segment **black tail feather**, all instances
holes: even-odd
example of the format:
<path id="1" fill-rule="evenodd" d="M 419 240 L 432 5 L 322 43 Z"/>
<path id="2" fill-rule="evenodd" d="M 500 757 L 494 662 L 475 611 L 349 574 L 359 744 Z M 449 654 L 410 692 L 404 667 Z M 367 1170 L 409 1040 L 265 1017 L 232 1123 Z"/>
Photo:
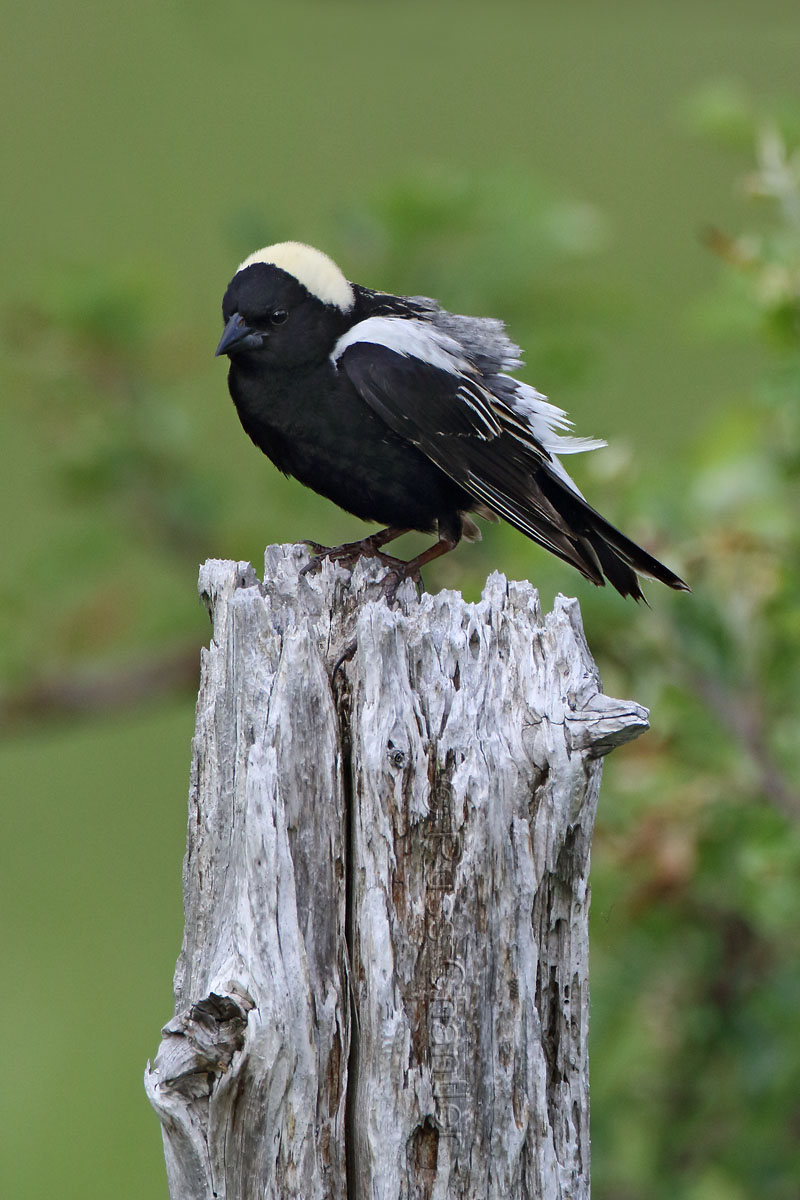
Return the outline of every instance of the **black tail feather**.
<path id="1" fill-rule="evenodd" d="M 640 585 L 636 572 L 625 560 L 620 557 L 614 549 L 597 534 L 593 533 L 587 537 L 600 562 L 603 574 L 612 585 L 623 597 L 632 596 L 637 602 L 646 600 Z"/>
<path id="2" fill-rule="evenodd" d="M 652 578 L 675 590 L 691 591 L 689 587 L 679 576 L 615 527 L 545 466 L 538 472 L 536 480 L 545 496 L 578 538 L 583 539 L 591 546 L 606 578 L 623 597 L 631 595 L 636 601 L 645 600 L 636 574 Z"/>

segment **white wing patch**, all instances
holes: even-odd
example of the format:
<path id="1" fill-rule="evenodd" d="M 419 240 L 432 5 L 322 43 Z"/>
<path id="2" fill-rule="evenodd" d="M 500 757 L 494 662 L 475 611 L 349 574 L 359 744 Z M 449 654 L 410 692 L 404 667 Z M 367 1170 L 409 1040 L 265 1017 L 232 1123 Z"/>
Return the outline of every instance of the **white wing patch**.
<path id="1" fill-rule="evenodd" d="M 518 381 L 509 376 L 501 376 L 516 385 L 514 399 L 510 401 L 514 411 L 525 419 L 533 435 L 550 453 L 561 454 L 579 453 L 607 446 L 606 440 L 587 437 L 563 436 L 558 431 L 572 429 L 572 424 L 565 411 L 548 401 L 547 397 L 531 386 Z"/>
<path id="2" fill-rule="evenodd" d="M 339 339 L 330 355 L 335 364 L 347 348 L 357 343 L 366 343 L 382 346 L 406 357 L 413 357 L 426 364 L 446 371 L 454 375 L 466 373 L 470 376 L 475 376 L 475 369 L 463 355 L 462 347 L 456 340 L 427 322 L 414 319 L 376 316 L 368 318 L 356 324 Z"/>
<path id="3" fill-rule="evenodd" d="M 352 287 L 339 268 L 329 256 L 305 244 L 291 241 L 265 247 L 248 256 L 237 268 L 237 273 L 255 264 L 273 265 L 293 276 L 313 295 L 326 304 L 331 304 L 343 311 L 349 311 L 355 303 L 355 295 Z"/>
<path id="4" fill-rule="evenodd" d="M 464 349 L 458 341 L 429 322 L 415 319 L 383 316 L 368 318 L 356 324 L 338 340 L 330 356 L 335 365 L 349 346 L 364 343 L 383 347 L 408 358 L 412 358 L 461 378 L 456 394 L 459 401 L 469 407 L 485 426 L 485 431 L 476 430 L 478 436 L 491 439 L 499 435 L 505 423 L 507 431 L 528 446 L 529 438 L 543 448 L 549 457 L 550 469 L 578 496 L 582 494 L 559 460 L 558 455 L 583 452 L 606 446 L 605 440 L 561 434 L 573 426 L 564 410 L 551 403 L 536 389 L 505 374 L 499 376 L 510 387 L 501 395 L 493 395 L 490 389 L 491 377 L 484 379 L 465 355 Z M 497 499 L 484 494 L 475 486 L 475 491 L 501 512 Z"/>

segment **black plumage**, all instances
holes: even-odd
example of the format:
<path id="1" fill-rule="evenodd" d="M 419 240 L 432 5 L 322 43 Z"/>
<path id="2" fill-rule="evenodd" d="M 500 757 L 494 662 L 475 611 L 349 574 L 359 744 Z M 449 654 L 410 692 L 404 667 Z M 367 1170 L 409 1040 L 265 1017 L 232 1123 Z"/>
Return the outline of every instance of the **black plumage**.
<path id="1" fill-rule="evenodd" d="M 399 575 L 416 574 L 424 563 L 479 533 L 469 514 L 502 518 L 601 586 L 607 580 L 624 596 L 643 597 L 636 573 L 653 577 L 673 588 L 689 590 L 678 576 L 612 526 L 586 502 L 562 466 L 559 456 L 604 444 L 563 435 L 570 422 L 542 394 L 507 373 L 520 365 L 519 353 L 500 321 L 450 314 L 428 298 L 398 297 L 349 283 L 327 256 L 299 243 L 281 243 L 258 252 L 241 264 L 222 301 L 225 329 L 216 353 L 230 356 L 229 388 L 245 431 L 277 467 L 357 516 L 388 527 L 362 542 L 322 552 L 352 560 L 359 552 L 373 553 L 408 529 L 439 533 L 437 543 L 406 565 L 387 557 Z"/>

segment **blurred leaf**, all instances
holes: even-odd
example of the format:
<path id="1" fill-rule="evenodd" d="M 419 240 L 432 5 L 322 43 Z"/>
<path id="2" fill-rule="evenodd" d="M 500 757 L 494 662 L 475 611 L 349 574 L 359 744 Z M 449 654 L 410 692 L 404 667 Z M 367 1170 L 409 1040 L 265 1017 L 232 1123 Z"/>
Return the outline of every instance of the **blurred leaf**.
<path id="1" fill-rule="evenodd" d="M 620 989 L 594 984 L 593 1109 L 599 1196 L 614 1196 L 618 1188 L 663 1198 L 764 1196 L 789 1200 L 800 1174 L 800 1029 L 793 1015 L 800 1000 L 800 778 L 798 664 L 800 660 L 800 418 L 800 327 L 796 318 L 800 273 L 800 175 L 796 151 L 771 126 L 757 137 L 758 168 L 748 176 L 746 193 L 762 207 L 757 219 L 768 228 L 732 238 L 717 233 L 709 242 L 724 263 L 718 296 L 702 315 L 705 334 L 722 327 L 752 341 L 767 363 L 763 384 L 753 395 L 732 398 L 725 413 L 715 418 L 680 473 L 684 485 L 661 494 L 651 478 L 634 484 L 635 509 L 661 512 L 657 523 L 684 530 L 689 551 L 687 575 L 696 593 L 663 603 L 634 641 L 615 624 L 603 646 L 633 695 L 657 682 L 659 740 L 621 760 L 611 758 L 599 815 L 594 868 L 594 964 L 611 955 L 630 989 L 659 1012 L 658 1038 L 670 1051 L 664 1056 L 655 1041 L 633 1047 L 628 1026 L 638 1017 L 616 1000 Z M 706 93 L 697 112 L 707 127 L 732 145 L 752 119 L 740 95 L 726 90 Z M 642 1123 L 651 1137 L 647 1162 L 605 1157 L 632 1126 L 634 1146 L 643 1139 Z M 627 819 L 609 823 L 608 810 L 625 798 Z M 648 1093 L 645 1109 L 629 1100 Z"/>
<path id="2" fill-rule="evenodd" d="M 706 84 L 684 102 L 681 113 L 685 126 L 697 135 L 712 139 L 717 143 L 738 151 L 749 150 L 752 144 L 756 120 L 753 101 L 742 83 L 732 80 L 720 79 Z"/>

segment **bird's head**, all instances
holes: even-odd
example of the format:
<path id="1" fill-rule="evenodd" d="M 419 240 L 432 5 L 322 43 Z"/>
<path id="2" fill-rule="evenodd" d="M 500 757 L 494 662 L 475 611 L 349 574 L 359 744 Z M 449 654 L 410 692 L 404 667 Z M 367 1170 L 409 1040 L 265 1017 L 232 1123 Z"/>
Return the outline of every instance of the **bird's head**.
<path id="1" fill-rule="evenodd" d="M 301 243 L 286 242 L 267 247 L 252 254 L 241 263 L 224 296 L 222 310 L 225 328 L 215 354 L 235 358 L 241 355 L 256 356 L 267 364 L 289 367 L 324 359 L 330 352 L 336 340 L 350 323 L 355 297 L 353 289 L 335 263 L 325 254 Z"/>

